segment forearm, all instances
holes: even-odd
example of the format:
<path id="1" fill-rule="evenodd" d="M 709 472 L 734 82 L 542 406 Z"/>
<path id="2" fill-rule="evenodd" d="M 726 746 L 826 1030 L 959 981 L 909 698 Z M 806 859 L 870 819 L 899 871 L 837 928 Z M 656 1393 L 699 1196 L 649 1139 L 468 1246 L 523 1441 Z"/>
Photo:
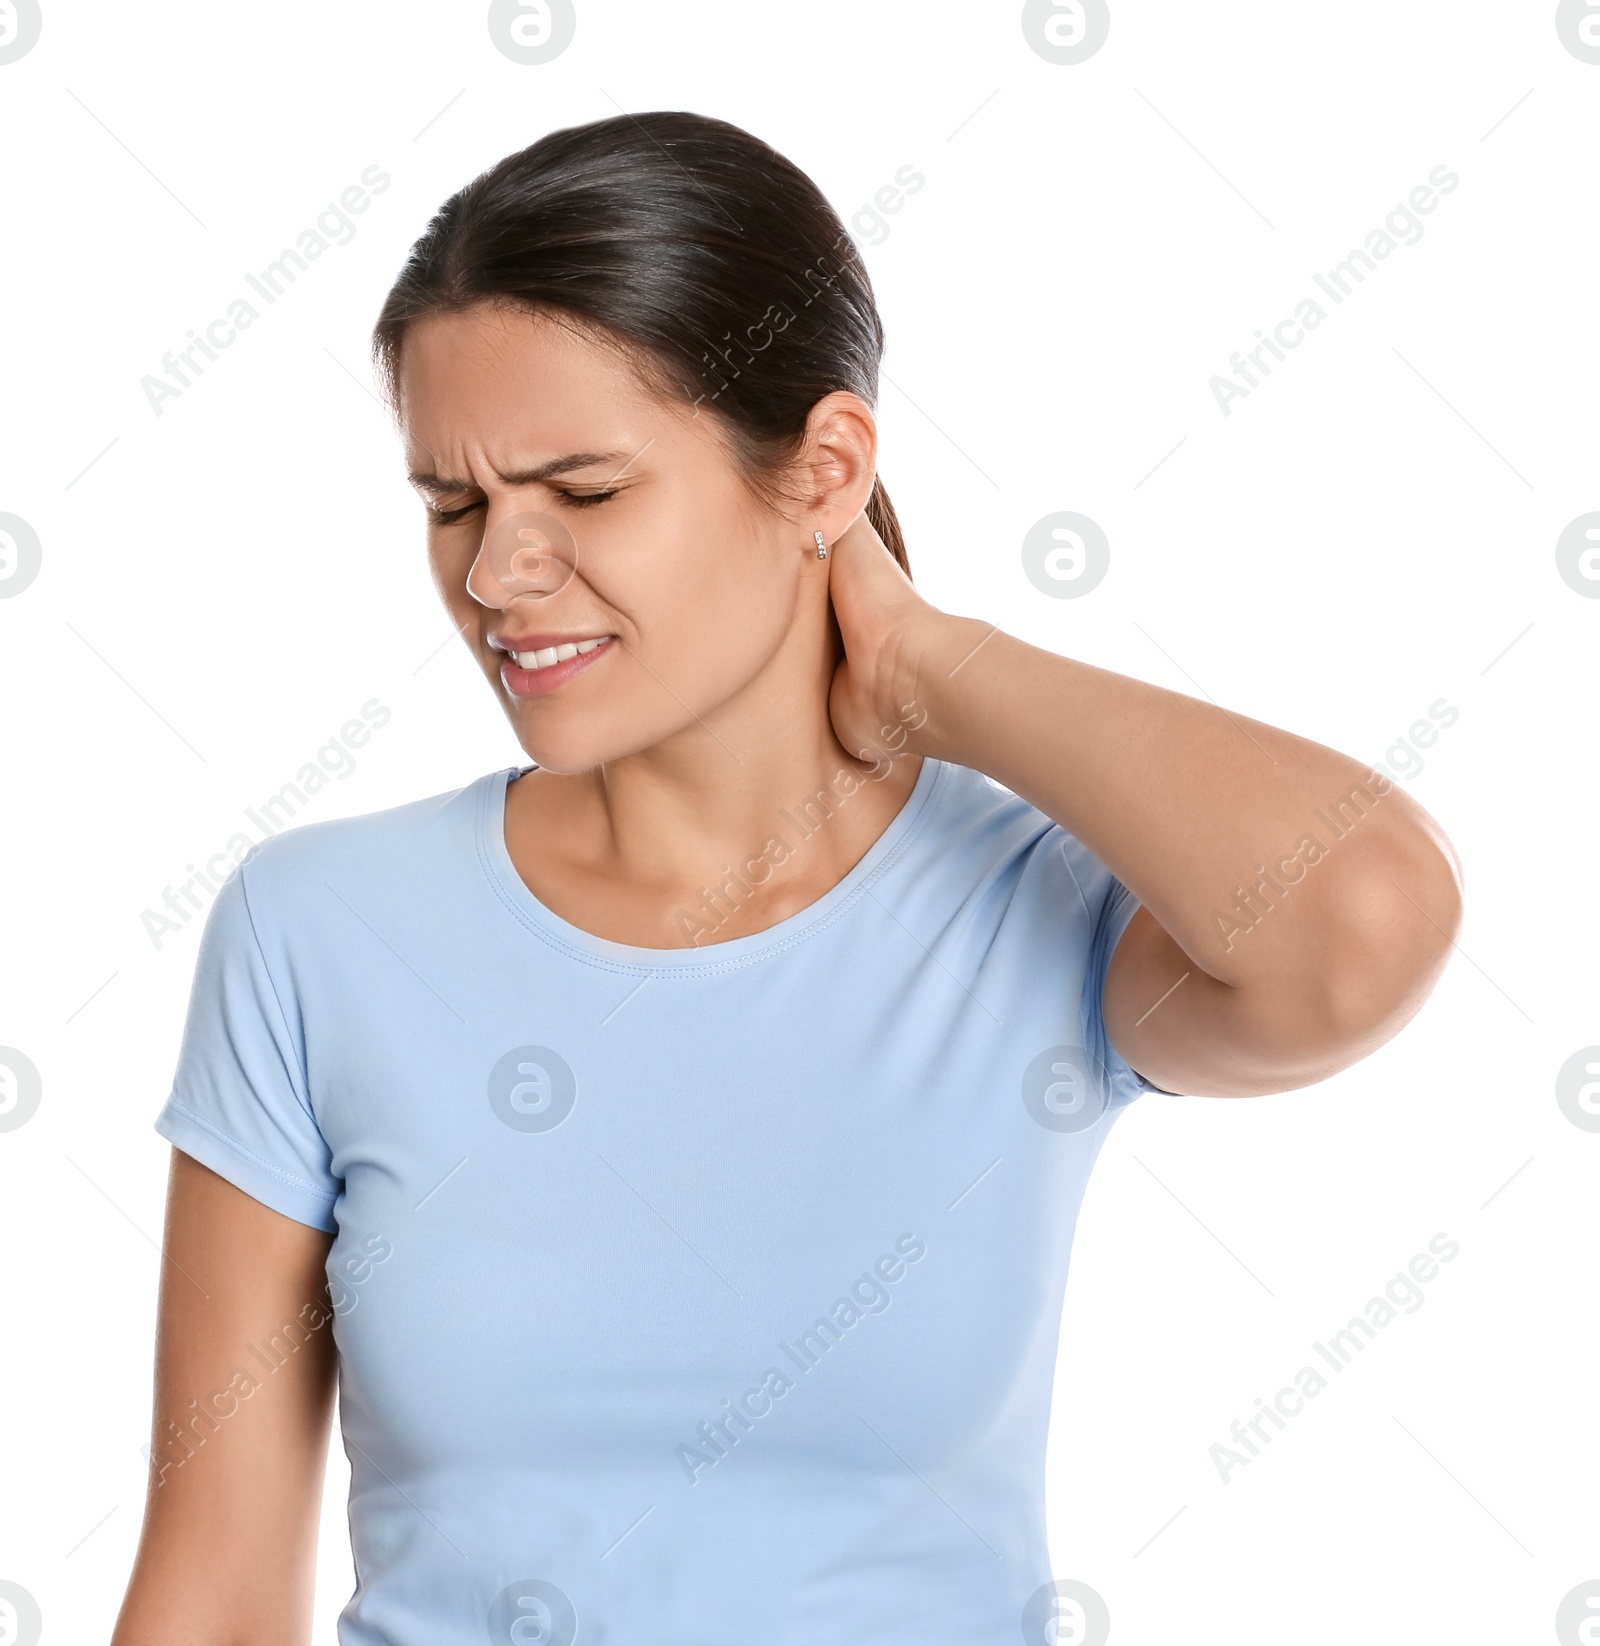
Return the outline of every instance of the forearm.
<path id="1" fill-rule="evenodd" d="M 1458 906 L 1456 863 L 1446 840 L 1428 815 L 1393 784 L 1333 749 L 1205 702 L 1038 649 L 975 620 L 940 615 L 918 639 L 907 687 L 923 716 L 912 740 L 915 751 L 977 768 L 1020 795 L 1071 832 L 1129 886 L 1194 965 L 1229 987 L 1261 990 L 1285 978 L 1321 977 L 1331 992 L 1345 995 L 1402 972 L 1427 970 L 1448 945 Z"/>
<path id="2" fill-rule="evenodd" d="M 326 1406 L 318 1391 L 306 1418 L 295 1417 L 298 1444 L 285 1446 L 282 1425 L 241 1408 L 240 1419 L 187 1462 L 183 1473 L 162 1480 L 154 1469 L 139 1552 L 111 1646 L 287 1646 L 311 1639 L 317 1538 L 328 1432 Z M 267 1387 L 255 1399 L 265 1402 L 280 1392 Z"/>

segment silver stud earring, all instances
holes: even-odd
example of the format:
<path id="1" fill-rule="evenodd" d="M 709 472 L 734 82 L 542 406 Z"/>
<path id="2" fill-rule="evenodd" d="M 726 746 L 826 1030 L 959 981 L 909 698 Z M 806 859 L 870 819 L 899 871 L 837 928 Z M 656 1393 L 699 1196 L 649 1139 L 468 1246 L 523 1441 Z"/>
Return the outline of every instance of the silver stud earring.
<path id="1" fill-rule="evenodd" d="M 820 561 L 825 561 L 829 555 L 822 531 L 819 530 L 813 533 L 816 544 L 816 558 Z"/>

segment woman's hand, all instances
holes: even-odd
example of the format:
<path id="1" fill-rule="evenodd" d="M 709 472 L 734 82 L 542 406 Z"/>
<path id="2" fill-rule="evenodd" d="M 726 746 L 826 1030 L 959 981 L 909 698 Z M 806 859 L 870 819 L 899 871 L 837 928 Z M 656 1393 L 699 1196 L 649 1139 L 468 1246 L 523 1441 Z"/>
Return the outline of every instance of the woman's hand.
<path id="1" fill-rule="evenodd" d="M 830 713 L 836 736 L 851 755 L 872 762 L 918 752 L 913 744 L 915 730 L 926 720 L 926 711 L 917 702 L 918 668 L 929 641 L 949 619 L 918 594 L 864 513 L 849 526 L 830 550 L 829 591 L 846 651 L 831 686 Z"/>

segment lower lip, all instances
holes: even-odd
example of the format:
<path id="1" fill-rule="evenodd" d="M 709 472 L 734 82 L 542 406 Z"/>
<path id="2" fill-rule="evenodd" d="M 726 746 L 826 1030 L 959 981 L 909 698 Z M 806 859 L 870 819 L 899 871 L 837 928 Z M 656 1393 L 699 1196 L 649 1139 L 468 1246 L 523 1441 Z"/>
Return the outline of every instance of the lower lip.
<path id="1" fill-rule="evenodd" d="M 535 670 L 522 668 L 509 656 L 502 661 L 500 672 L 502 682 L 509 693 L 517 698 L 532 698 L 550 694 L 608 654 L 616 642 L 609 639 L 601 645 L 586 653 L 580 653 L 566 660 Z"/>

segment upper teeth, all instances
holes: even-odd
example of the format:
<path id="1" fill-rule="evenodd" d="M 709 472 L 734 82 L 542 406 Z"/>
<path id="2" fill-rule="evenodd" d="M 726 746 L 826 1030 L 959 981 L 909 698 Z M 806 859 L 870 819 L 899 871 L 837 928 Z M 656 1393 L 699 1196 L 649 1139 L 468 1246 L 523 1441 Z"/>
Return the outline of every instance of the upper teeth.
<path id="1" fill-rule="evenodd" d="M 558 662 L 563 662 L 577 655 L 587 653 L 605 643 L 609 636 L 605 636 L 573 643 L 512 654 L 518 666 L 528 670 L 542 669 Z"/>

